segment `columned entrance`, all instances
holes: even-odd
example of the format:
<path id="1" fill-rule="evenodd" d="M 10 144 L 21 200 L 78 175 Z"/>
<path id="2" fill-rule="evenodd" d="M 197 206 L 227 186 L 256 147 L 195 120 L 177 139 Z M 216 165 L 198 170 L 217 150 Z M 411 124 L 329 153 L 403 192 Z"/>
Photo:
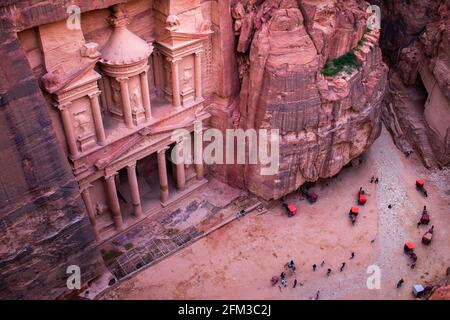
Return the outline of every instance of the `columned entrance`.
<path id="1" fill-rule="evenodd" d="M 107 174 L 91 183 L 86 185 L 82 190 L 82 196 L 89 214 L 89 218 L 94 229 L 96 239 L 100 242 L 121 231 L 137 222 L 158 212 L 164 207 L 171 205 L 181 198 L 190 193 L 205 183 L 203 165 L 197 164 L 174 163 L 171 158 L 172 151 L 177 142 L 166 146 L 159 147 L 156 151 L 137 160 L 129 160 L 118 169 L 106 169 Z"/>

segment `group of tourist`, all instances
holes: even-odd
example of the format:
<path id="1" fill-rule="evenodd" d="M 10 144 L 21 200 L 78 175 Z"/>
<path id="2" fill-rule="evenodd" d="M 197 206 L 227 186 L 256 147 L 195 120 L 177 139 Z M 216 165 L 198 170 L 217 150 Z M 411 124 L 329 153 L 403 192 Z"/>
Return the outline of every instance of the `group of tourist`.
<path id="1" fill-rule="evenodd" d="M 282 271 L 279 277 L 273 276 L 271 280 L 273 287 L 279 282 L 282 284 L 278 287 L 281 291 L 281 287 L 287 287 L 287 280 L 288 274 L 292 276 L 296 274 L 296 266 L 294 261 L 292 259 L 284 265 L 284 271 Z M 303 283 L 299 282 L 295 277 L 293 283 L 293 288 L 296 288 L 297 284 L 300 286 L 303 286 Z M 340 272 L 343 272 L 347 262 L 342 262 L 340 269 Z M 332 272 L 332 268 L 327 268 L 326 276 L 330 276 Z M 320 295 L 320 290 L 318 290 L 315 295 L 315 299 L 318 300 Z M 324 267 L 326 261 L 322 260 L 319 267 Z M 312 266 L 314 273 L 316 270 L 318 265 L 314 264 Z M 355 257 L 355 253 L 351 252 L 350 260 Z"/>

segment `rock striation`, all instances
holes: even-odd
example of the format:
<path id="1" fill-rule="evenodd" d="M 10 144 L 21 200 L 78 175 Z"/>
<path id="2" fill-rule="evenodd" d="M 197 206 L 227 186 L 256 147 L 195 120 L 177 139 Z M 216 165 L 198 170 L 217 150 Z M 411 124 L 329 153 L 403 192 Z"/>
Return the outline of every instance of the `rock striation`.
<path id="1" fill-rule="evenodd" d="M 237 47 L 241 88 L 234 116 L 237 126 L 244 129 L 255 128 L 278 129 L 281 135 L 280 144 L 280 169 L 278 175 L 262 176 L 258 165 L 247 165 L 231 169 L 239 172 L 236 176 L 243 177 L 238 183 L 263 198 L 276 199 L 299 188 L 303 183 L 333 176 L 344 166 L 364 152 L 380 134 L 381 124 L 381 107 L 386 85 L 388 68 L 382 61 L 381 51 L 378 45 L 379 31 L 368 29 L 367 22 L 369 16 L 366 12 L 369 3 L 358 1 L 279 1 L 271 0 L 256 4 L 251 1 L 237 1 L 233 7 L 234 29 L 238 37 Z M 324 76 L 321 71 L 326 62 L 341 57 L 347 53 L 353 53 L 360 68 L 348 68 L 333 76 Z"/>
<path id="2" fill-rule="evenodd" d="M 8 0 L 0 3 L 0 71 L 0 119 L 2 155 L 0 159 L 0 298 L 27 299 L 56 298 L 66 293 L 67 267 L 74 264 L 81 268 L 83 286 L 98 277 L 106 270 L 95 239 L 100 236 L 95 223 L 97 218 L 114 232 L 122 227 L 114 172 L 124 168 L 119 165 L 110 172 L 100 171 L 116 157 L 117 163 L 144 144 L 158 140 L 145 123 L 150 117 L 150 95 L 156 121 L 167 118 L 168 124 L 156 131 L 164 135 L 191 116 L 167 117 L 188 110 L 192 117 L 203 114 L 207 126 L 223 130 L 230 128 L 280 130 L 280 165 L 277 174 L 261 175 L 261 165 L 242 164 L 205 166 L 208 173 L 232 185 L 246 189 L 265 199 L 277 199 L 293 191 L 306 182 L 334 176 L 348 163 L 362 154 L 380 134 L 382 105 L 387 81 L 388 67 L 383 61 L 379 45 L 380 31 L 369 27 L 368 2 L 355 0 L 266 0 L 158 1 L 136 0 L 97 0 L 81 3 L 81 30 L 66 32 L 67 1 Z M 108 44 L 114 31 L 108 23 L 111 8 L 123 8 L 130 16 L 129 31 L 137 36 L 145 48 L 155 46 L 156 51 L 147 60 L 147 49 L 142 56 L 145 71 L 132 69 L 125 61 L 117 68 L 130 76 L 117 78 L 112 86 L 104 85 Z M 430 69 L 445 97 L 448 73 L 445 68 L 448 37 L 444 30 L 438 43 L 432 37 L 422 40 L 441 44 L 424 52 L 434 67 Z M 93 91 L 70 104 L 55 108 L 52 94 L 63 96 L 68 86 L 75 94 L 82 83 L 89 83 Z M 129 128 L 114 132 L 112 117 L 103 126 L 102 117 L 113 111 L 122 122 L 119 105 L 123 105 L 123 121 Z M 404 68 L 411 74 L 404 79 L 413 81 L 415 69 L 408 59 L 416 59 L 413 49 L 402 58 Z M 183 165 L 176 167 L 177 188 L 184 187 L 185 169 Z M 164 153 L 155 149 L 158 169 L 166 166 Z M 138 208 L 138 183 L 133 183 L 133 207 Z M 128 180 L 138 180 L 132 163 L 127 169 Z M 160 174 L 159 183 L 166 178 L 161 191 L 168 191 L 167 176 Z M 138 127 L 138 131 L 118 139 L 117 135 Z M 107 178 L 104 182 L 92 178 L 90 170 L 102 177 Z M 78 125 L 72 128 L 71 116 L 77 118 Z M 203 168 L 196 171 L 197 178 L 203 178 Z M 139 102 L 141 94 L 145 109 L 141 110 Z M 201 109 L 189 109 L 190 105 L 201 105 Z M 108 200 L 102 191 L 106 182 Z M 192 166 L 187 173 L 194 179 Z M 112 210 L 116 221 L 107 215 Z M 101 201 L 95 207 L 91 199 Z M 130 88 L 124 84 L 131 79 Z M 92 187 L 92 195 L 85 191 Z"/>
<path id="3" fill-rule="evenodd" d="M 383 111 L 383 121 L 391 133 L 397 146 L 403 151 L 407 153 L 413 150 L 418 153 L 426 167 L 441 167 L 450 164 L 450 30 L 450 1 L 377 1 L 382 10 L 383 24 L 381 43 L 384 53 L 392 66 L 389 82 L 389 87 L 385 107 Z"/>

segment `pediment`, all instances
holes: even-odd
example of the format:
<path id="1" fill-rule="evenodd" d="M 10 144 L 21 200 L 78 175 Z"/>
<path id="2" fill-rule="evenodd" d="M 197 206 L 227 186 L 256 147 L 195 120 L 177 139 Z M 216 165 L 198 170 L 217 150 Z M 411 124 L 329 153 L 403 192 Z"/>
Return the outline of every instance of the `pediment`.
<path id="1" fill-rule="evenodd" d="M 105 169 L 108 167 L 114 167 L 114 165 L 120 163 L 125 160 L 146 149 L 158 147 L 158 144 L 164 141 L 171 143 L 170 140 L 171 135 L 174 130 L 179 129 L 187 128 L 193 125 L 195 120 L 199 119 L 202 120 L 210 117 L 210 113 L 203 112 L 197 115 L 192 114 L 175 116 L 169 119 L 142 129 L 135 135 L 127 140 L 121 145 L 116 148 L 116 151 L 112 152 L 109 157 L 98 160 L 95 164 L 98 170 Z"/>

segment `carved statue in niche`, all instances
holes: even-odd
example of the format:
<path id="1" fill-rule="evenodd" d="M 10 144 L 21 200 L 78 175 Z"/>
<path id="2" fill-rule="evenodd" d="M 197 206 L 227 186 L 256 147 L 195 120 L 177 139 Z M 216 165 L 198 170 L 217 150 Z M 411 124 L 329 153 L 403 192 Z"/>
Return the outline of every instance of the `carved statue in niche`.
<path id="1" fill-rule="evenodd" d="M 190 65 L 188 65 L 184 67 L 184 68 L 182 80 L 183 87 L 182 89 L 183 91 L 187 91 L 191 89 L 191 79 L 193 78 L 192 71 L 192 66 Z"/>
<path id="2" fill-rule="evenodd" d="M 131 107 L 133 111 L 138 111 L 144 109 L 141 107 L 140 100 L 140 94 L 138 88 L 135 88 L 131 96 Z"/>
<path id="3" fill-rule="evenodd" d="M 75 128 L 79 128 L 83 133 L 89 131 L 90 127 L 90 119 L 86 113 L 86 109 L 84 109 L 76 113 L 74 113 L 74 124 Z"/>
<path id="4" fill-rule="evenodd" d="M 165 61 L 164 62 L 163 66 L 164 72 L 163 71 L 164 79 L 164 90 L 167 93 L 171 92 L 171 68 L 169 62 Z"/>
<path id="5" fill-rule="evenodd" d="M 96 215 L 100 215 L 105 212 L 106 212 L 108 208 L 109 207 L 105 205 L 105 204 L 101 202 L 97 202 L 96 205 Z"/>
<path id="6" fill-rule="evenodd" d="M 112 92 L 113 106 L 111 106 L 111 111 L 116 114 L 122 115 L 122 100 L 120 90 L 120 84 L 116 81 L 112 80 L 114 81 L 111 81 L 111 86 Z"/>

